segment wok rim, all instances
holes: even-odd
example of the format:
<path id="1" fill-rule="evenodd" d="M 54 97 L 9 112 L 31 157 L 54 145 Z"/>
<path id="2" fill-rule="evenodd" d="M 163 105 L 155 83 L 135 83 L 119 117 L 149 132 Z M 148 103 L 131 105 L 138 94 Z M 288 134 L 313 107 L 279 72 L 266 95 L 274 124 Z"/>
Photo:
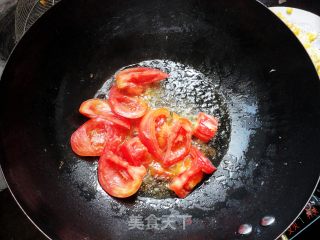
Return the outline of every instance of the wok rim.
<path id="1" fill-rule="evenodd" d="M 63 4 L 68 1 L 59 1 L 40 16 L 30 27 L 26 32 L 24 32 L 20 39 L 15 45 L 11 51 L 4 65 L 2 73 L 0 77 L 0 82 L 3 81 L 3 76 L 12 57 L 15 53 L 16 48 L 20 47 L 25 38 L 25 35 L 30 35 L 28 34 L 34 30 L 49 13 L 53 12 L 59 6 Z M 19 202 L 11 188 L 4 171 L 0 160 L 0 171 L 2 172 L 5 182 L 10 193 L 16 203 L 22 211 L 27 218 L 40 233 L 48 239 L 52 240 L 55 238 L 50 237 L 32 218 L 32 213 L 28 214 L 21 204 L 22 200 Z M 304 52 L 304 54 L 309 58 L 309 63 L 313 66 L 314 72 L 317 75 L 316 69 L 309 55 L 304 47 L 295 34 L 271 11 L 267 5 L 263 3 L 258 0 L 254 0 L 255 4 L 259 5 L 271 14 L 275 20 L 276 18 L 279 24 L 283 24 L 290 33 L 296 40 L 299 44 Z M 299 217 L 314 194 L 320 181 L 320 172 L 318 178 L 315 183 L 313 189 L 304 205 L 297 215 L 287 226 L 275 239 L 275 240 L 279 238 L 284 235 L 287 230 Z"/>
<path id="2" fill-rule="evenodd" d="M 4 177 L 5 182 L 7 185 L 7 187 L 14 200 L 27 218 L 47 239 L 52 240 L 54 239 L 52 238 L 45 233 L 38 225 L 39 224 L 35 223 L 25 210 L 23 208 L 15 196 L 7 180 L 3 170 L 1 166 L 0 165 L 0 169 Z M 314 194 L 320 181 L 320 175 L 319 173 L 318 179 L 310 196 L 305 203 L 300 211 L 291 223 L 274 239 L 276 239 L 280 238 L 287 230 L 298 218 L 302 213 L 307 205 Z"/>

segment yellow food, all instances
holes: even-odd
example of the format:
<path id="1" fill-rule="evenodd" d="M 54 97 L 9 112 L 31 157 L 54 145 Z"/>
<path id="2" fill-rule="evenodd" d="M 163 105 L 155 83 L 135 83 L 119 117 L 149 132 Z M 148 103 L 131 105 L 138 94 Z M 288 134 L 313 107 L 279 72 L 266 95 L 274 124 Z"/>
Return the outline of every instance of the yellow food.
<path id="1" fill-rule="evenodd" d="M 274 13 L 287 25 L 296 36 L 303 45 L 308 53 L 315 66 L 315 67 L 320 78 L 320 49 L 317 48 L 312 46 L 312 42 L 313 42 L 317 39 L 318 35 L 317 33 L 305 31 L 297 26 L 290 22 L 285 18 L 281 12 L 275 11 Z M 291 14 L 293 10 L 292 8 L 287 8 L 286 11 L 287 14 Z"/>
<path id="2" fill-rule="evenodd" d="M 291 13 L 292 15 L 293 9 L 291 8 L 287 8 L 286 11 L 286 13 L 290 15 Z"/>
<path id="3" fill-rule="evenodd" d="M 307 34 L 308 39 L 310 43 L 314 41 L 317 37 L 317 33 L 309 32 Z"/>

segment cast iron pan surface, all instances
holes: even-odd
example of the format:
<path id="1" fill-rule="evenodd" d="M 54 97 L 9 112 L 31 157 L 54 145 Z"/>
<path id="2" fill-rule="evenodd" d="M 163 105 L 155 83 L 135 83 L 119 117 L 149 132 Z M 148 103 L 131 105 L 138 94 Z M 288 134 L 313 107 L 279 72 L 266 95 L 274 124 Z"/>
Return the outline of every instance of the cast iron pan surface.
<path id="1" fill-rule="evenodd" d="M 13 52 L 7 64 L 0 82 L 1 133 L 1 165 L 11 190 L 17 201 L 28 216 L 49 238 L 57 239 L 240 239 L 236 232 L 240 224 L 248 223 L 253 225 L 253 232 L 244 239 L 274 239 L 289 225 L 303 208 L 313 190 L 319 176 L 320 136 L 320 91 L 318 78 L 311 62 L 303 48 L 291 32 L 270 12 L 261 4 L 250 0 L 216 1 L 193 0 L 103 1 L 68 0 L 63 1 L 43 16 L 22 39 Z M 199 74 L 174 75 L 165 86 L 169 96 L 182 104 L 190 104 L 198 109 L 215 113 L 221 119 L 221 128 L 214 145 L 222 144 L 219 157 L 212 160 L 219 169 L 185 199 L 145 197 L 140 194 L 129 199 L 121 200 L 113 198 L 102 191 L 97 182 L 95 158 L 80 158 L 72 152 L 69 142 L 70 134 L 87 120 L 78 113 L 78 108 L 82 101 L 94 97 L 105 82 L 120 68 L 143 61 L 155 59 L 151 63 L 168 70 L 172 66 L 191 68 Z M 175 222 L 175 231 L 169 227 L 157 230 L 129 229 L 130 218 L 140 215 L 144 220 L 152 214 L 161 219 L 166 215 L 178 216 L 187 215 L 191 216 L 183 231 L 182 221 Z M 275 216 L 276 221 L 271 227 L 259 226 L 260 219 L 267 215 Z"/>

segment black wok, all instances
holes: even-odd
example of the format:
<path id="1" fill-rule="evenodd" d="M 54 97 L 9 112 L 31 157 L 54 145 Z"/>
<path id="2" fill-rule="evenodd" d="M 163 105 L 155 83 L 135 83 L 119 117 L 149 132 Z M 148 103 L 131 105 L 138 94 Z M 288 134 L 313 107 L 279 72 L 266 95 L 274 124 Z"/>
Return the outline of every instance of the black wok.
<path id="1" fill-rule="evenodd" d="M 253 225 L 253 231 L 246 239 L 274 239 L 285 230 L 303 208 L 314 188 L 319 176 L 320 136 L 320 94 L 319 81 L 314 68 L 304 49 L 291 32 L 270 12 L 258 2 L 246 0 L 213 1 L 197 0 L 99 1 L 70 0 L 63 1 L 47 13 L 32 27 L 15 48 L 6 66 L 0 82 L 1 136 L 0 156 L 2 168 L 11 191 L 24 212 L 51 239 L 237 239 L 242 237 L 236 234 L 239 225 L 246 223 Z M 185 199 L 168 198 L 160 199 L 138 195 L 125 201 L 112 198 L 99 188 L 96 175 L 96 159 L 81 159 L 72 152 L 69 143 L 70 134 L 87 119 L 80 116 L 77 110 L 82 101 L 93 97 L 109 77 L 121 67 L 152 59 L 169 60 L 190 66 L 203 74 L 206 80 L 192 79 L 200 86 L 204 86 L 207 91 L 190 90 L 190 86 L 183 85 L 180 89 L 169 89 L 172 94 L 185 92 L 200 110 L 209 106 L 222 118 L 224 133 L 218 136 L 215 145 L 226 144 L 221 149 L 221 156 L 212 160 L 219 169 Z M 132 218 L 139 215 L 145 220 L 151 213 L 160 218 L 171 214 L 175 216 L 190 215 L 184 230 L 181 222 L 176 222 L 175 229 L 149 230 L 129 229 Z M 267 228 L 259 225 L 261 218 L 268 215 L 275 216 L 276 222 Z M 219 98 L 225 112 L 205 104 L 215 103 Z M 201 98 L 209 93 L 209 100 Z"/>

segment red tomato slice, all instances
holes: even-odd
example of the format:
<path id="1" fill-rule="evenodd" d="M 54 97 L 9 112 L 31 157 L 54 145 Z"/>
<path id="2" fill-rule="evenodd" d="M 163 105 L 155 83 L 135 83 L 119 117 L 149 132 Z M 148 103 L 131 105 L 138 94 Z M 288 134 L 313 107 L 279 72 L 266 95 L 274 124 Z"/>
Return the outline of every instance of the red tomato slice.
<path id="1" fill-rule="evenodd" d="M 136 166 L 147 165 L 150 161 L 150 157 L 148 156 L 148 152 L 146 147 L 142 144 L 138 136 L 125 141 L 120 148 L 121 153 L 123 156 L 131 165 Z"/>
<path id="2" fill-rule="evenodd" d="M 195 147 L 191 146 L 189 155 L 182 160 L 173 165 L 169 167 L 164 167 L 160 162 L 154 161 L 149 165 L 149 169 L 152 176 L 159 178 L 166 178 L 164 179 L 172 178 L 191 168 L 191 167 L 200 169 L 203 172 L 207 174 L 212 174 L 216 169 L 208 158 L 206 158 L 202 152 Z"/>
<path id="3" fill-rule="evenodd" d="M 171 179 L 176 176 L 187 170 L 191 167 L 193 163 L 192 162 L 193 159 L 190 157 L 186 157 L 181 161 L 180 161 L 173 165 L 169 167 L 165 167 L 159 162 L 155 161 L 151 162 L 149 166 L 149 170 L 151 175 L 157 178 L 167 179 Z"/>
<path id="4" fill-rule="evenodd" d="M 114 197 L 121 198 L 125 198 L 131 196 L 137 192 L 141 185 L 144 177 L 146 173 L 146 168 L 143 166 L 132 166 L 122 158 L 110 151 L 106 150 L 100 158 L 98 164 L 98 179 L 101 186 L 107 193 Z"/>
<path id="5" fill-rule="evenodd" d="M 128 96 L 123 94 L 114 86 L 110 89 L 109 96 L 109 100 L 112 111 L 121 116 L 127 118 L 132 119 L 136 119 L 142 117 L 147 112 L 148 108 L 148 106 L 146 102 L 137 97 Z"/>
<path id="6" fill-rule="evenodd" d="M 113 113 L 110 107 L 108 100 L 96 99 L 90 99 L 88 100 L 83 102 L 80 107 L 79 112 L 84 115 L 90 118 L 96 118 L 98 117 L 106 119 L 125 128 L 130 129 L 130 121 L 127 119 L 123 117 L 117 115 Z"/>
<path id="7" fill-rule="evenodd" d="M 138 87 L 138 86 L 144 85 L 160 81 L 165 79 L 169 76 L 168 74 L 157 69 L 144 67 L 136 67 L 134 68 L 130 68 L 123 70 L 116 74 L 115 78 L 116 80 L 117 87 L 120 89 L 125 89 L 127 88 L 132 89 L 139 88 L 140 92 L 143 89 Z"/>
<path id="8" fill-rule="evenodd" d="M 205 157 L 202 152 L 192 145 L 190 149 L 190 155 L 182 162 L 186 162 L 186 165 L 181 169 L 187 169 L 178 175 L 179 176 L 174 177 L 169 185 L 169 189 L 173 190 L 181 199 L 187 196 L 198 183 L 202 180 L 203 176 L 203 172 L 209 174 L 213 173 L 216 169 L 208 158 Z M 185 161 L 191 157 L 191 165 L 187 162 Z M 176 164 L 181 170 L 180 162 Z"/>
<path id="9" fill-rule="evenodd" d="M 214 117 L 209 115 L 202 112 L 200 112 L 197 117 L 197 121 L 194 130 L 193 135 L 194 135 L 199 139 L 205 142 L 207 142 L 211 140 L 215 135 L 217 131 L 218 127 L 218 120 Z"/>
<path id="10" fill-rule="evenodd" d="M 162 162 L 163 166 L 168 167 L 182 160 L 189 152 L 191 144 L 191 138 L 192 130 L 191 123 L 186 119 L 180 118 L 175 114 L 171 114 L 167 109 L 162 108 L 150 111 L 143 117 L 143 118 L 140 124 L 139 133 L 139 137 L 142 143 L 147 147 L 149 152 L 157 159 Z"/>
<path id="11" fill-rule="evenodd" d="M 160 147 L 158 139 L 156 133 L 159 132 L 159 128 L 165 123 L 166 119 L 170 117 L 170 113 L 167 109 L 163 108 L 159 108 L 159 109 L 149 111 L 142 119 L 140 123 L 139 132 L 139 137 L 141 141 L 147 148 L 150 153 L 156 158 L 160 160 L 162 160 L 164 155 L 164 150 Z"/>
<path id="12" fill-rule="evenodd" d="M 216 172 L 216 167 L 212 164 L 210 160 L 204 156 L 204 155 L 200 150 L 193 146 L 191 146 L 190 153 L 196 166 L 201 169 L 204 173 L 208 174 L 212 174 L 215 170 Z"/>
<path id="13" fill-rule="evenodd" d="M 182 118 L 178 118 L 180 119 L 176 120 L 172 127 L 170 131 L 170 135 L 168 139 L 168 144 L 166 152 L 163 161 L 163 165 L 167 167 L 172 165 L 184 159 L 189 153 L 191 145 L 192 130 L 192 126 L 189 120 Z"/>
<path id="14" fill-rule="evenodd" d="M 140 119 L 131 119 L 131 125 L 130 136 L 134 137 L 138 136 L 139 132 L 139 129 L 140 123 L 142 119 L 143 118 L 138 118 Z"/>
<path id="15" fill-rule="evenodd" d="M 91 119 L 78 128 L 71 136 L 71 146 L 73 151 L 77 154 L 81 156 L 100 156 L 102 153 L 104 148 L 106 147 L 114 152 L 118 147 L 124 140 L 126 136 L 128 131 L 123 128 L 118 127 L 114 124 L 104 119 L 99 118 L 95 118 Z"/>
<path id="16" fill-rule="evenodd" d="M 145 92 L 146 88 L 146 86 L 136 85 L 137 84 L 134 84 L 130 85 L 126 87 L 121 89 L 123 91 L 130 95 L 131 95 L 135 96 L 140 95 Z"/>
<path id="17" fill-rule="evenodd" d="M 158 142 L 159 146 L 161 150 L 165 150 L 167 146 L 168 142 L 168 139 L 170 134 L 170 130 L 171 126 L 169 124 L 170 120 L 168 123 L 168 117 L 169 116 L 161 115 L 155 118 L 155 133 L 156 139 Z M 170 119 L 171 117 L 171 116 L 169 117 Z M 170 112 L 169 113 L 170 115 Z"/>
<path id="18" fill-rule="evenodd" d="M 185 198 L 192 190 L 202 179 L 203 178 L 203 174 L 201 170 L 200 169 L 195 167 L 191 167 L 191 168 L 187 170 L 175 177 L 173 179 L 169 185 L 168 187 L 173 191 L 181 198 Z"/>

